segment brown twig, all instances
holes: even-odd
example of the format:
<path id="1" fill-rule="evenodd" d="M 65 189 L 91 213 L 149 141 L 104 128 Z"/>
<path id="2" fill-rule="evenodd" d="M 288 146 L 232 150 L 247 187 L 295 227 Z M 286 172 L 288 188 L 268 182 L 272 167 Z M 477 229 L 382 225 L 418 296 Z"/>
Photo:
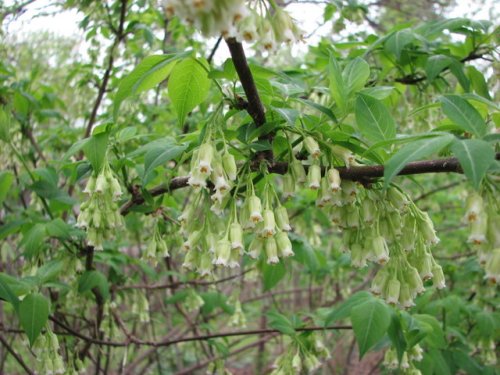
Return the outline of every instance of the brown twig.
<path id="1" fill-rule="evenodd" d="M 421 161 L 408 163 L 397 175 L 409 175 L 429 173 L 463 173 L 457 158 L 452 157 L 450 158 Z M 342 179 L 360 181 L 383 177 L 384 169 L 384 165 L 367 165 L 365 166 L 359 166 L 338 168 L 340 175 Z M 153 188 L 148 192 L 152 196 L 158 196 L 174 190 L 188 186 L 188 177 L 177 177 L 171 180 L 170 184 L 163 184 Z M 143 196 L 137 195 L 121 207 L 120 211 L 122 215 L 127 215 L 134 206 L 142 204 L 145 200 Z M 279 174 L 285 174 L 288 170 L 288 163 L 284 162 L 269 163 L 269 172 Z M 496 153 L 496 159 L 500 161 L 500 153 Z"/>
<path id="2" fill-rule="evenodd" d="M 98 111 L 105 94 L 107 92 L 107 88 L 111 74 L 114 64 L 114 54 L 116 49 L 120 43 L 124 40 L 125 36 L 124 29 L 127 6 L 128 0 L 122 0 L 121 3 L 120 14 L 120 18 L 119 25 L 115 40 L 110 48 L 109 53 L 108 63 L 100 84 L 98 91 L 97 97 L 94 103 L 89 120 L 86 127 L 85 132 L 84 138 L 86 138 L 90 135 L 96 120 Z"/>
<path id="3" fill-rule="evenodd" d="M 27 365 L 24 361 L 13 349 L 5 338 L 1 335 L 0 336 L 0 342 L 14 358 L 25 371 L 28 374 L 33 375 L 35 374 Z"/>

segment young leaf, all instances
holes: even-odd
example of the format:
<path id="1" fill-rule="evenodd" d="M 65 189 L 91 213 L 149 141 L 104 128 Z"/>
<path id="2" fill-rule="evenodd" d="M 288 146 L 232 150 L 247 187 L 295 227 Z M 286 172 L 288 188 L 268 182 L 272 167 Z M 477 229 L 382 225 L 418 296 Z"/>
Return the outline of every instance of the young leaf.
<path id="1" fill-rule="evenodd" d="M 166 55 L 157 55 L 149 56 L 142 60 L 136 68 L 129 74 L 123 78 L 120 82 L 117 93 L 114 99 L 114 117 L 116 118 L 121 104 L 126 98 L 152 88 L 167 78 L 175 65 L 178 58 L 183 55 L 178 54 L 170 54 Z"/>
<path id="2" fill-rule="evenodd" d="M 384 336 L 387 332 L 391 321 L 391 312 L 387 305 L 378 299 L 373 298 L 352 308 L 351 313 L 351 319 L 354 332 L 359 348 L 360 359 L 362 358 L 367 351 L 375 346 Z"/>
<path id="3" fill-rule="evenodd" d="M 19 303 L 19 301 L 17 297 L 10 287 L 8 283 L 2 278 L 0 278 L 0 299 L 2 299 L 10 303 L 17 309 L 17 307 Z"/>
<path id="4" fill-rule="evenodd" d="M 0 206 L 2 206 L 4 200 L 7 195 L 14 180 L 14 176 L 12 172 L 8 171 L 3 171 L 5 172 L 0 172 Z"/>
<path id="5" fill-rule="evenodd" d="M 182 126 L 188 113 L 205 100 L 208 94 L 211 80 L 207 76 L 207 72 L 203 66 L 206 62 L 197 60 L 193 58 L 187 58 L 177 64 L 172 71 L 168 87 L 168 91 L 174 107 L 177 113 L 179 122 Z"/>
<path id="6" fill-rule="evenodd" d="M 351 296 L 338 307 L 334 309 L 326 316 L 325 321 L 325 325 L 328 325 L 334 322 L 339 320 L 344 319 L 350 316 L 352 308 L 369 300 L 373 298 L 373 295 L 370 293 L 365 291 L 361 291 L 356 293 Z"/>
<path id="7" fill-rule="evenodd" d="M 453 62 L 453 60 L 451 57 L 444 55 L 434 55 L 429 57 L 426 63 L 425 69 L 428 81 L 432 82 L 435 78 L 439 76 L 439 74 Z"/>
<path id="8" fill-rule="evenodd" d="M 182 154 L 187 147 L 187 145 L 172 145 L 165 148 L 156 148 L 152 149 L 146 153 L 144 161 L 144 170 L 143 183 L 147 184 L 149 181 L 155 168 L 165 163 L 166 162 L 175 158 Z"/>
<path id="9" fill-rule="evenodd" d="M 286 270 L 285 266 L 283 262 L 280 262 L 276 264 L 271 264 L 263 263 L 262 270 L 263 275 L 263 279 L 264 291 L 268 291 L 278 284 L 286 274 Z"/>
<path id="10" fill-rule="evenodd" d="M 402 327 L 400 314 L 392 314 L 391 321 L 390 325 L 388 329 L 388 335 L 393 345 L 396 350 L 398 356 L 398 360 L 400 363 L 404 353 L 407 348 L 407 344 Z"/>
<path id="11" fill-rule="evenodd" d="M 404 167 L 408 163 L 438 152 L 452 142 L 454 138 L 451 134 L 445 134 L 434 138 L 427 138 L 408 144 L 403 147 L 390 158 L 385 165 L 384 172 L 384 183 L 386 187 L 389 185 L 392 180 Z"/>
<path id="12" fill-rule="evenodd" d="M 369 140 L 373 142 L 377 142 L 387 139 L 394 138 L 396 134 L 396 125 L 391 115 L 382 102 L 374 98 L 374 97 L 363 94 L 358 94 L 355 107 L 356 113 L 356 121 L 359 129 L 364 136 Z"/>
<path id="13" fill-rule="evenodd" d="M 38 293 L 34 293 L 25 297 L 19 305 L 19 317 L 20 323 L 27 335 L 31 345 L 33 344 L 48 320 L 49 312 L 49 301 L 42 295 Z"/>
<path id="14" fill-rule="evenodd" d="M 90 291 L 94 288 L 97 288 L 103 298 L 107 299 L 109 295 L 109 285 L 107 280 L 105 276 L 100 272 L 95 270 L 93 271 L 87 271 L 81 275 L 78 284 L 78 293 L 84 293 Z"/>
<path id="15" fill-rule="evenodd" d="M 366 61 L 359 57 L 349 62 L 345 68 L 342 74 L 343 80 L 345 82 L 349 94 L 356 92 L 362 89 L 366 83 L 370 75 L 370 69 L 369 65 Z"/>
<path id="16" fill-rule="evenodd" d="M 402 52 L 405 46 L 412 42 L 415 38 L 412 30 L 408 29 L 404 29 L 396 32 L 386 40 L 385 46 L 388 51 L 393 53 L 399 61 Z"/>
<path id="17" fill-rule="evenodd" d="M 495 160 L 495 153 L 492 145 L 485 141 L 473 139 L 469 139 L 465 140 L 456 140 L 451 148 L 453 154 L 457 157 L 464 172 L 475 188 L 478 189 L 482 179 Z"/>
<path id="18" fill-rule="evenodd" d="M 485 135 L 487 128 L 487 126 L 484 120 L 476 109 L 466 100 L 456 95 L 446 95 L 440 97 L 442 108 L 446 116 L 462 129 L 479 137 Z"/>
<path id="19" fill-rule="evenodd" d="M 88 142 L 84 143 L 83 150 L 87 159 L 88 159 L 92 166 L 95 172 L 98 173 L 102 167 L 103 162 L 106 154 L 107 149 L 108 137 L 109 136 L 108 132 L 104 132 L 94 135 L 92 135 Z"/>
<path id="20" fill-rule="evenodd" d="M 339 108 L 342 115 L 345 113 L 347 106 L 347 89 L 344 82 L 340 68 L 337 61 L 333 55 L 331 55 L 329 65 L 330 94 Z"/>
<path id="21" fill-rule="evenodd" d="M 267 313 L 268 320 L 268 324 L 271 328 L 276 329 L 285 334 L 290 335 L 295 334 L 295 330 L 292 324 L 289 319 L 285 316 L 275 311 L 272 311 Z"/>

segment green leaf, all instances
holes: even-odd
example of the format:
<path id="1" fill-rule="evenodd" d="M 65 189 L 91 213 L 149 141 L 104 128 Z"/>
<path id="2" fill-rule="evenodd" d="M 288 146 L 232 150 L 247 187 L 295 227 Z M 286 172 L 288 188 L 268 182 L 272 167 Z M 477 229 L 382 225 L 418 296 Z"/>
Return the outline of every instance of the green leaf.
<path id="1" fill-rule="evenodd" d="M 157 55 L 149 56 L 142 60 L 136 68 L 129 74 L 123 78 L 120 82 L 117 93 L 114 98 L 114 117 L 116 118 L 121 104 L 127 97 L 138 94 L 154 87 L 168 77 L 174 67 L 177 59 L 186 54 L 169 54 L 167 55 Z"/>
<path id="2" fill-rule="evenodd" d="M 28 230 L 23 236 L 21 243 L 25 250 L 25 254 L 29 259 L 37 255 L 44 245 L 47 235 L 44 223 L 37 223 Z"/>
<path id="3" fill-rule="evenodd" d="M 441 150 L 452 142 L 454 138 L 450 133 L 433 138 L 428 138 L 411 143 L 404 146 L 397 152 L 386 162 L 384 170 L 384 185 L 387 187 L 395 176 L 410 162 L 426 157 Z"/>
<path id="4" fill-rule="evenodd" d="M 0 140 L 5 142 L 9 142 L 10 140 L 11 117 L 10 113 L 9 113 L 2 108 L 0 108 Z"/>
<path id="5" fill-rule="evenodd" d="M 145 156 L 144 161 L 144 169 L 143 184 L 146 185 L 149 181 L 152 176 L 154 169 L 159 166 L 170 160 L 174 159 L 183 153 L 187 147 L 187 145 L 170 145 L 164 148 L 154 148 L 148 151 Z"/>
<path id="6" fill-rule="evenodd" d="M 466 69 L 470 81 L 475 92 L 482 97 L 486 98 L 486 99 L 490 100 L 492 99 L 489 92 L 487 83 L 483 74 L 479 70 L 472 66 L 468 66 Z"/>
<path id="7" fill-rule="evenodd" d="M 297 98 L 295 100 L 306 105 L 315 109 L 324 114 L 331 119 L 334 123 L 338 123 L 338 121 L 335 115 L 331 109 L 309 100 Z"/>
<path id="8" fill-rule="evenodd" d="M 443 330 L 438 320 L 433 316 L 426 314 L 416 314 L 412 316 L 417 321 L 420 326 L 428 325 L 430 327 L 423 330 L 427 332 L 425 340 L 428 345 L 438 349 L 446 347 L 446 342 Z"/>
<path id="9" fill-rule="evenodd" d="M 402 327 L 400 316 L 397 314 L 392 314 L 391 321 L 390 325 L 388 329 L 388 335 L 393 345 L 396 350 L 398 357 L 398 361 L 401 362 L 403 355 L 407 348 L 407 344 Z"/>
<path id="10" fill-rule="evenodd" d="M 370 69 L 369 65 L 366 61 L 359 57 L 349 62 L 343 71 L 342 75 L 344 83 L 347 87 L 348 94 L 354 93 L 362 89 L 365 85 L 370 75 Z"/>
<path id="11" fill-rule="evenodd" d="M 362 94 L 358 94 L 355 109 L 356 120 L 359 130 L 369 141 L 376 142 L 396 137 L 396 125 L 390 113 L 383 103 L 371 96 Z"/>
<path id="12" fill-rule="evenodd" d="M 441 351 L 439 350 L 434 349 L 430 349 L 427 355 L 432 359 L 433 365 L 433 373 L 437 375 L 451 375 L 451 371 L 448 364 L 443 356 Z"/>
<path id="13" fill-rule="evenodd" d="M 19 302 L 18 298 L 17 297 L 10 287 L 8 283 L 4 279 L 0 277 L 0 299 L 2 299 L 10 303 L 17 309 Z"/>
<path id="14" fill-rule="evenodd" d="M 394 54 L 399 61 L 402 52 L 406 45 L 410 43 L 415 39 L 415 35 L 414 35 L 412 30 L 408 29 L 404 29 L 396 32 L 386 40 L 385 46 L 388 51 Z"/>
<path id="15" fill-rule="evenodd" d="M 283 261 L 278 262 L 280 263 L 275 264 L 271 264 L 263 263 L 262 267 L 263 281 L 264 291 L 269 291 L 279 283 L 283 278 L 286 274 L 286 269 Z"/>
<path id="16" fill-rule="evenodd" d="M 87 271 L 80 276 L 78 284 L 78 292 L 83 294 L 90 291 L 95 288 L 97 288 L 103 298 L 107 299 L 109 295 L 109 285 L 107 280 L 105 276 L 100 272 L 96 270 L 92 271 Z"/>
<path id="17" fill-rule="evenodd" d="M 339 320 L 344 319 L 350 316 L 352 308 L 369 300 L 374 298 L 371 293 L 365 291 L 361 291 L 352 295 L 338 307 L 334 308 L 325 318 L 325 325 L 328 325 L 334 322 Z"/>
<path id="18" fill-rule="evenodd" d="M 443 111 L 447 117 L 462 129 L 479 137 L 481 137 L 485 135 L 487 128 L 486 123 L 477 110 L 466 100 L 457 95 L 446 95 L 440 97 L 440 99 Z"/>
<path id="19" fill-rule="evenodd" d="M 176 64 L 172 71 L 168 87 L 168 91 L 174 107 L 177 113 L 179 124 L 183 126 L 187 114 L 206 99 L 209 91 L 211 81 L 207 76 L 207 72 L 205 68 L 206 64 L 204 60 L 200 61 L 193 58 L 187 58 Z"/>
<path id="20" fill-rule="evenodd" d="M 278 330 L 283 333 L 289 335 L 295 335 L 295 330 L 290 320 L 285 316 L 275 311 L 267 312 L 268 324 L 271 328 Z"/>
<path id="21" fill-rule="evenodd" d="M 329 64 L 329 83 L 330 93 L 332 97 L 337 105 L 340 111 L 341 115 L 345 114 L 347 107 L 347 89 L 344 82 L 340 68 L 337 61 L 333 55 L 331 54 Z"/>
<path id="22" fill-rule="evenodd" d="M 481 182 L 486 173 L 495 160 L 495 153 L 492 145 L 485 141 L 473 139 L 469 139 L 465 140 L 456 140 L 450 149 L 457 158 L 464 172 L 475 188 L 478 189 Z"/>
<path id="23" fill-rule="evenodd" d="M 476 328 L 480 335 L 485 338 L 493 338 L 497 329 L 498 324 L 493 313 L 483 311 L 479 313 L 475 316 L 476 324 L 477 322 Z"/>
<path id="24" fill-rule="evenodd" d="M 454 61 L 451 57 L 444 55 L 432 55 L 427 61 L 425 68 L 427 79 L 431 82 L 446 68 Z"/>
<path id="25" fill-rule="evenodd" d="M 9 171 L 5 171 L 0 173 L 0 206 L 2 206 L 3 202 L 5 199 L 11 187 L 14 180 L 14 174 Z"/>
<path id="26" fill-rule="evenodd" d="M 373 298 L 363 303 L 353 307 L 351 311 L 351 319 L 354 332 L 359 348 L 360 358 L 362 358 L 366 352 L 375 346 L 386 334 L 391 321 L 391 312 L 387 305 L 378 299 Z"/>
<path id="27" fill-rule="evenodd" d="M 27 335 L 31 345 L 33 344 L 48 320 L 49 312 L 49 301 L 42 295 L 38 293 L 34 293 L 25 297 L 21 302 L 19 306 L 19 317 L 20 323 Z"/>
<path id="28" fill-rule="evenodd" d="M 84 154 L 92 166 L 95 172 L 97 173 L 101 170 L 106 155 L 108 140 L 109 135 L 108 132 L 104 132 L 94 135 L 92 135 L 88 142 L 85 143 L 83 147 Z"/>

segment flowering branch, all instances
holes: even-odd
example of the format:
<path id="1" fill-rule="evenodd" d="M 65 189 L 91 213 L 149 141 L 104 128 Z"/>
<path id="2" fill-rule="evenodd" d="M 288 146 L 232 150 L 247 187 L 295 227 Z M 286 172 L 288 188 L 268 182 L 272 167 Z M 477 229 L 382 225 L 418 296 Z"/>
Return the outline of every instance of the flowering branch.
<path id="1" fill-rule="evenodd" d="M 408 163 L 397 175 L 408 175 L 430 173 L 463 173 L 459 162 L 457 158 L 453 157 L 449 158 L 421 161 Z M 342 179 L 357 181 L 365 181 L 370 179 L 383 177 L 384 173 L 384 165 L 363 165 L 365 166 L 343 167 L 337 168 Z M 176 177 L 168 184 L 162 184 L 151 189 L 148 193 L 152 196 L 157 196 L 188 186 L 188 177 Z M 127 215 L 134 206 L 143 204 L 145 200 L 142 195 L 137 195 L 121 207 L 120 211 L 122 215 Z M 288 163 L 284 162 L 275 162 L 269 164 L 268 172 L 279 174 L 285 174 L 288 170 Z M 496 160 L 500 160 L 500 153 L 496 153 Z"/>

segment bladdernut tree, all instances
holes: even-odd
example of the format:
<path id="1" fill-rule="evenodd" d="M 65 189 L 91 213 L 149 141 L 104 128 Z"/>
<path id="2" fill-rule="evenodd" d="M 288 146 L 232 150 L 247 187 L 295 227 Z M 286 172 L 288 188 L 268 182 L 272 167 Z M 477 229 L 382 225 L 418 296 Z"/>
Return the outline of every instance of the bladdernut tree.
<path id="1" fill-rule="evenodd" d="M 8 40 L 0 67 L 0 138 L 2 145 L 0 184 L 1 221 L 0 294 L 2 301 L 0 372 L 52 374 L 101 373 L 231 373 L 241 367 L 253 373 L 283 374 L 348 372 L 379 372 L 411 374 L 495 373 L 498 332 L 497 293 L 500 274 L 500 204 L 498 198 L 498 106 L 494 96 L 498 30 L 491 22 L 438 18 L 421 24 L 396 25 L 387 32 L 374 21 L 368 5 L 339 1 L 325 2 L 323 22 L 339 32 L 346 24 L 367 22 L 377 33 L 346 34 L 345 40 L 325 37 L 314 45 L 288 11 L 288 3 L 273 0 L 105 1 L 70 1 L 63 4 L 84 14 L 80 26 L 89 41 L 87 61 L 54 56 L 55 66 L 46 61 L 27 61 L 15 39 Z M 17 16 L 31 1 L 2 8 L 2 20 Z M 213 61 L 225 43 L 230 57 L 221 63 Z M 299 44 L 309 47 L 297 57 L 289 52 Z M 360 361 L 352 367 L 355 342 Z"/>

